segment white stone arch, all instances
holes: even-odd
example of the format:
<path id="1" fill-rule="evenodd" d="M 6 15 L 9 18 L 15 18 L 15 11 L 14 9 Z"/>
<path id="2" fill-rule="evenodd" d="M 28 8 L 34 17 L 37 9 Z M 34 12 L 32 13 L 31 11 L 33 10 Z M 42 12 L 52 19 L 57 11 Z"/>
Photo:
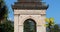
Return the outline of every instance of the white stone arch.
<path id="1" fill-rule="evenodd" d="M 36 21 L 34 19 L 30 18 L 26 19 L 25 21 L 29 19 L 34 20 L 35 23 Z"/>
<path id="2" fill-rule="evenodd" d="M 23 25 L 24 21 L 30 18 L 34 20 L 36 22 L 36 26 L 37 24 L 38 26 L 43 24 L 42 23 L 41 20 L 42 22 L 41 17 L 40 15 L 20 15 L 19 18 L 19 23 L 18 21 L 19 25 Z"/>
<path id="3" fill-rule="evenodd" d="M 39 15 L 21 15 L 20 14 L 19 19 L 18 26 L 19 24 L 18 28 L 19 30 L 17 31 L 23 32 L 23 25 L 25 24 L 23 24 L 25 20 L 29 19 L 29 18 L 33 19 L 36 23 L 36 28 L 37 32 L 38 32 L 42 31 L 43 32 L 43 31 L 44 30 L 44 32 L 45 32 L 45 29 L 45 27 L 43 26 L 44 22 L 43 24 L 44 18 Z M 44 28 L 43 30 L 42 28 L 43 28 Z"/>

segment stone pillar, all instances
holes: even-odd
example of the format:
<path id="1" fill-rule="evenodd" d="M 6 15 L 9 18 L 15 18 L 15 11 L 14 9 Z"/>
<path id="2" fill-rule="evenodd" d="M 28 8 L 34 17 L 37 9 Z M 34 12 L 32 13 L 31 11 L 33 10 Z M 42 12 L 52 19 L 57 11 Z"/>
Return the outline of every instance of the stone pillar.
<path id="1" fill-rule="evenodd" d="M 14 15 L 14 32 L 18 32 L 18 17 L 19 19 L 18 15 Z"/>
<path id="2" fill-rule="evenodd" d="M 23 32 L 23 25 L 19 25 L 19 32 Z"/>

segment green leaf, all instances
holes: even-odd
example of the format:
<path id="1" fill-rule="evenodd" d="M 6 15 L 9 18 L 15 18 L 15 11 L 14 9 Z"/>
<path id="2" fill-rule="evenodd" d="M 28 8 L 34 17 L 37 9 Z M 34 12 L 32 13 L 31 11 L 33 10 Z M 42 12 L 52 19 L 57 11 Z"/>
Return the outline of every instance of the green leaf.
<path id="1" fill-rule="evenodd" d="M 49 19 L 47 18 L 44 20 L 49 23 Z"/>
<path id="2" fill-rule="evenodd" d="M 53 23 L 54 22 L 54 18 L 49 18 L 49 20 Z"/>

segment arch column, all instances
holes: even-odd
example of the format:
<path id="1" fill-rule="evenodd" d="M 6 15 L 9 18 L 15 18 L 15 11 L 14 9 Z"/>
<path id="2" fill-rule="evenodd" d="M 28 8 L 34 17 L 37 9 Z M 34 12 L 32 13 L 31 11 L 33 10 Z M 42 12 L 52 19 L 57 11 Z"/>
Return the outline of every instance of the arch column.
<path id="1" fill-rule="evenodd" d="M 19 32 L 23 32 L 23 25 L 19 25 Z"/>
<path id="2" fill-rule="evenodd" d="M 19 19 L 18 21 L 19 18 L 19 15 L 17 14 L 15 14 L 14 17 L 14 32 L 18 32 L 19 28 L 18 30 L 19 27 L 18 26 Z"/>

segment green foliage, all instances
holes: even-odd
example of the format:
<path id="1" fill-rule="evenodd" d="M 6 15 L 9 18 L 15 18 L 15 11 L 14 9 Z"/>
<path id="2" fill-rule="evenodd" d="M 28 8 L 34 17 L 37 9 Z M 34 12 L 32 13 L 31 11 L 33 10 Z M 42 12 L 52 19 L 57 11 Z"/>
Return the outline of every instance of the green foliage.
<path id="1" fill-rule="evenodd" d="M 8 10 L 4 2 L 4 0 L 0 0 L 0 22 L 5 19 L 7 19 L 8 15 Z"/>
<path id="2" fill-rule="evenodd" d="M 45 19 L 47 27 L 49 26 L 53 26 L 54 24 L 54 18 L 47 18 Z"/>
<path id="3" fill-rule="evenodd" d="M 46 25 L 49 29 L 49 32 L 51 32 L 51 29 L 54 24 L 54 18 L 46 18 L 45 21 L 46 21 Z"/>
<path id="4" fill-rule="evenodd" d="M 1 8 L 5 5 L 4 0 L 0 0 L 0 8 Z"/>
<path id="5" fill-rule="evenodd" d="M 24 32 L 36 32 L 36 23 L 33 21 L 35 20 L 29 19 L 25 21 L 24 24 Z"/>
<path id="6" fill-rule="evenodd" d="M 55 25 L 54 26 L 54 32 L 60 32 L 59 26 L 57 24 Z"/>
<path id="7" fill-rule="evenodd" d="M 60 28 L 58 24 L 56 24 L 51 28 L 51 32 L 60 32 L 60 29 L 58 28 Z"/>
<path id="8" fill-rule="evenodd" d="M 7 20 L 8 14 L 8 10 L 4 2 L 4 0 L 0 0 L 0 32 L 2 31 L 3 32 L 14 32 L 14 27 L 11 21 Z M 1 22 L 2 22 L 2 23 L 1 24 Z"/>
<path id="9" fill-rule="evenodd" d="M 6 21 L 0 25 L 2 32 L 14 32 L 14 28 L 12 22 L 10 21 Z"/>
<path id="10" fill-rule="evenodd" d="M 5 6 L 1 9 L 0 14 L 0 20 L 7 18 L 8 14 L 7 16 L 8 12 L 6 9 L 6 6 Z"/>
<path id="11" fill-rule="evenodd" d="M 54 18 L 47 18 L 45 19 L 46 23 L 46 27 L 49 29 L 46 31 L 51 32 L 60 32 L 60 28 L 59 30 L 60 27 L 56 24 L 54 24 Z"/>

